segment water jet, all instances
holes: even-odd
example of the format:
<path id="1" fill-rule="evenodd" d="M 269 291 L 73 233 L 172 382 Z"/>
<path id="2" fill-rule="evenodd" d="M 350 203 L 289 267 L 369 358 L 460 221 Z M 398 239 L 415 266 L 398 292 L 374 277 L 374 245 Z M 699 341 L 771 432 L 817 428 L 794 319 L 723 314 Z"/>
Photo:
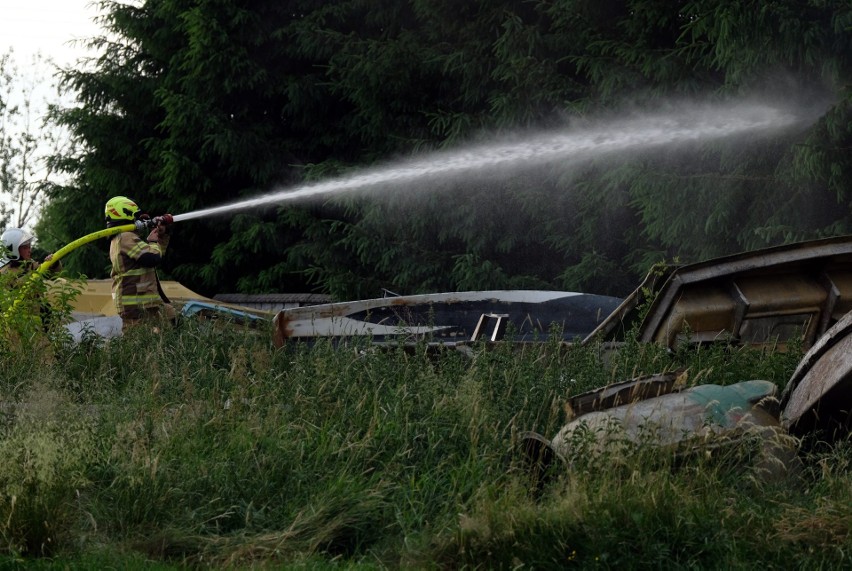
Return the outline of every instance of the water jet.
<path id="1" fill-rule="evenodd" d="M 548 164 L 557 161 L 579 161 L 621 153 L 736 137 L 754 137 L 785 129 L 803 121 L 802 117 L 792 111 L 757 103 L 740 103 L 732 105 L 707 105 L 683 107 L 680 111 L 646 115 L 630 119 L 605 121 L 595 127 L 557 130 L 524 137 L 504 138 L 495 143 L 475 145 L 458 150 L 437 152 L 374 168 L 367 169 L 334 179 L 277 190 L 261 196 L 223 205 L 175 215 L 175 222 L 231 213 L 237 211 L 291 202 L 303 202 L 344 193 L 382 188 L 395 188 L 418 181 L 452 177 L 456 175 L 474 176 L 500 169 L 510 170 Z"/>

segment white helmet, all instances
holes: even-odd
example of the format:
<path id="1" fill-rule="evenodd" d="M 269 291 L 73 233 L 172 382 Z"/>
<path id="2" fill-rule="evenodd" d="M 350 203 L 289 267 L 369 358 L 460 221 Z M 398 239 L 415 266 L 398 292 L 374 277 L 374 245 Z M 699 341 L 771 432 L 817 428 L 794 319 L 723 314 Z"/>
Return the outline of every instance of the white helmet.
<path id="1" fill-rule="evenodd" d="M 8 250 L 7 259 L 10 261 L 20 260 L 20 254 L 19 247 L 27 245 L 32 241 L 33 236 L 24 230 L 17 228 L 8 228 L 0 237 L 0 239 Z"/>

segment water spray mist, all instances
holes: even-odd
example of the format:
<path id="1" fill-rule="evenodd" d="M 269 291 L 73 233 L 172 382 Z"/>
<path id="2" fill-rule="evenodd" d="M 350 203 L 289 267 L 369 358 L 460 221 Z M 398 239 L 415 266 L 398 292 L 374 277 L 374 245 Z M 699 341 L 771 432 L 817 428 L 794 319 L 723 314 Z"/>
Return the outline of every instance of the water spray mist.
<path id="1" fill-rule="evenodd" d="M 305 201 L 347 192 L 368 190 L 383 187 L 395 187 L 420 180 L 429 180 L 461 174 L 472 176 L 498 168 L 508 170 L 541 165 L 569 159 L 575 161 L 600 157 L 633 150 L 686 144 L 738 136 L 757 136 L 790 127 L 803 119 L 790 111 L 759 104 L 738 104 L 734 105 L 684 108 L 677 112 L 646 116 L 618 122 L 611 121 L 592 128 L 544 133 L 526 138 L 470 147 L 455 151 L 439 152 L 395 164 L 368 170 L 328 181 L 287 188 L 254 198 L 173 216 L 176 222 L 288 202 Z"/>

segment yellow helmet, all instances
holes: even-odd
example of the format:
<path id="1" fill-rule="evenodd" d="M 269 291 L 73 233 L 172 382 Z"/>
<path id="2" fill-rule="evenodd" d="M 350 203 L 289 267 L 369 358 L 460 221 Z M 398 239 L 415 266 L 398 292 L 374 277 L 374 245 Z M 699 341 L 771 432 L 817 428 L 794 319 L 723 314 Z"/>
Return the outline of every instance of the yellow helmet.
<path id="1" fill-rule="evenodd" d="M 131 221 L 135 220 L 140 211 L 139 207 L 131 200 L 124 196 L 116 196 L 107 201 L 105 208 L 105 217 L 107 222 L 116 221 L 122 221 L 126 220 Z"/>

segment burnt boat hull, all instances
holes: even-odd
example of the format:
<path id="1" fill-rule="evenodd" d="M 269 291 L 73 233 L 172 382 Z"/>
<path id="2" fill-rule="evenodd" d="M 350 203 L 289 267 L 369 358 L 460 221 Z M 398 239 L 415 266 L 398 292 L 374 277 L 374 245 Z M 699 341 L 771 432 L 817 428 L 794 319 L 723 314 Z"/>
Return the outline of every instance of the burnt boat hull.
<path id="1" fill-rule="evenodd" d="M 814 434 L 825 440 L 832 441 L 849 434 L 852 429 L 852 313 L 848 313 L 830 329 L 804 356 L 784 390 L 781 401 L 783 426 L 792 434 L 799 436 Z"/>
<path id="2" fill-rule="evenodd" d="M 618 298 L 581 293 L 533 290 L 495 290 L 491 291 L 458 292 L 404 296 L 318 305 L 281 310 L 274 318 L 276 346 L 280 346 L 290 339 L 311 340 L 322 338 L 369 337 L 374 343 L 385 343 L 411 339 L 423 339 L 441 344 L 468 342 L 475 336 L 478 324 L 485 338 L 495 339 L 495 328 L 503 328 L 512 340 L 522 342 L 546 340 L 555 325 L 565 340 L 581 339 L 600 324 L 622 301 Z"/>
<path id="3" fill-rule="evenodd" d="M 805 348 L 809 347 L 834 323 L 852 309 L 852 236 L 842 236 L 751 251 L 675 268 L 654 269 L 639 288 L 585 340 L 622 341 L 630 328 L 638 325 L 638 339 L 643 342 L 660 344 L 672 348 L 683 342 L 708 343 L 719 341 L 784 350 L 789 342 L 801 339 Z M 641 323 L 638 308 L 649 300 L 651 304 Z"/>

